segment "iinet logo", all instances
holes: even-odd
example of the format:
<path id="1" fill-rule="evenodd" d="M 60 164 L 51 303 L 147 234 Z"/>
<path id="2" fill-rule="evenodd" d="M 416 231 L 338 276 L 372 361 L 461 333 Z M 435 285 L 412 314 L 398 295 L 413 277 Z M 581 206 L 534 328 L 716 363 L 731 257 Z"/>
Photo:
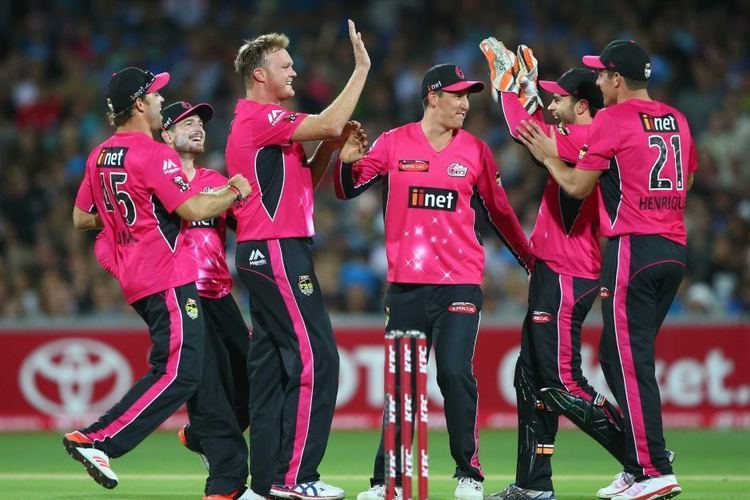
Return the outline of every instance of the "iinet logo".
<path id="1" fill-rule="evenodd" d="M 409 208 L 431 209 L 449 211 L 455 211 L 458 199 L 458 195 L 457 191 L 444 189 L 424 187 L 410 187 L 408 204 Z"/>

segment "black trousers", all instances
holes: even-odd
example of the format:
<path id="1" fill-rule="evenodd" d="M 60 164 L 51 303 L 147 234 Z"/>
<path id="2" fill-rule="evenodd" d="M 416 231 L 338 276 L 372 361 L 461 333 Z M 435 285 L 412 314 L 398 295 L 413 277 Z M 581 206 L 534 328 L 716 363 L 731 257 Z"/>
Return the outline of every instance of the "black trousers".
<path id="1" fill-rule="evenodd" d="M 319 284 L 314 272 L 310 243 L 307 238 L 239 242 L 236 255 L 236 268 L 249 293 L 253 333 L 248 359 L 250 422 L 250 455 L 251 487 L 258 495 L 268 495 L 272 484 L 293 485 L 319 479 L 318 467 L 324 456 L 334 412 L 338 386 L 339 358 L 329 317 L 325 309 Z"/>
<path id="2" fill-rule="evenodd" d="M 519 424 L 516 484 L 523 488 L 548 491 L 553 489 L 551 461 L 558 425 L 558 418 L 556 414 L 539 407 L 536 403 L 540 399 L 538 390 L 547 387 L 563 389 L 587 401 L 592 401 L 597 393 L 588 383 L 581 370 L 581 331 L 582 325 L 598 294 L 599 281 L 555 273 L 544 261 L 537 260 L 531 276 L 529 290 L 529 307 L 522 327 L 521 349 L 516 369 L 516 385 Z M 532 387 L 522 387 L 525 382 Z M 532 397 L 525 396 L 526 390 Z"/>
<path id="3" fill-rule="evenodd" d="M 658 235 L 630 235 L 609 239 L 603 260 L 602 278 L 603 294 L 602 311 L 604 323 L 600 346 L 600 360 L 605 377 L 623 412 L 625 420 L 626 456 L 625 471 L 639 478 L 671 474 L 672 470 L 665 453 L 665 442 L 663 434 L 660 395 L 655 373 L 655 339 L 676 294 L 685 272 L 686 251 L 684 246 Z"/>
<path id="4" fill-rule="evenodd" d="M 479 430 L 477 422 L 478 400 L 477 382 L 473 372 L 473 358 L 480 320 L 483 296 L 479 285 L 425 285 L 392 283 L 388 289 L 385 300 L 387 322 L 385 330 L 418 330 L 427 333 L 428 350 L 434 345 L 438 384 L 444 399 L 444 409 L 451 453 L 456 465 L 454 477 L 470 477 L 483 482 L 484 476 L 479 460 Z M 371 485 L 384 484 L 384 442 L 382 434 L 376 455 Z M 400 427 L 397 419 L 397 450 L 400 445 Z M 400 471 L 400 458 L 397 453 L 397 471 Z M 395 384 L 400 388 L 400 381 L 398 376 Z M 416 416 L 416 404 L 414 410 Z"/>
<path id="5" fill-rule="evenodd" d="M 194 283 L 190 283 L 148 296 L 133 303 L 134 308 L 148 325 L 153 346 L 149 358 L 151 369 L 132 386 L 119 402 L 111 408 L 95 423 L 81 431 L 94 441 L 96 447 L 113 458 L 120 457 L 134 448 L 195 393 L 200 383 L 202 372 L 205 329 L 203 308 Z"/>
<path id="6" fill-rule="evenodd" d="M 228 295 L 218 299 L 201 298 L 206 322 L 206 332 L 204 346 L 203 376 L 195 394 L 188 402 L 188 413 L 191 425 L 190 430 L 199 441 L 202 450 L 210 465 L 205 491 L 206 495 L 225 494 L 238 489 L 246 483 L 248 474 L 248 448 L 243 433 L 248 418 L 246 357 L 249 347 L 248 329 L 232 296 Z"/>

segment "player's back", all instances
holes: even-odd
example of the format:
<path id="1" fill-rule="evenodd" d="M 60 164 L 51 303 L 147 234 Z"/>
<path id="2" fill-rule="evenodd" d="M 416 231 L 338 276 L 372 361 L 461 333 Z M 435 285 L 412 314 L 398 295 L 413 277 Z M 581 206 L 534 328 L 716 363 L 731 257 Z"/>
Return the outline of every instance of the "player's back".
<path id="1" fill-rule="evenodd" d="M 140 132 L 118 132 L 94 149 L 87 162 L 86 173 L 95 205 L 105 227 L 114 237 L 119 282 L 129 303 L 156 292 L 194 281 L 197 273 L 186 255 L 181 252 L 183 235 L 181 219 L 173 210 L 193 194 L 183 176 L 179 158 L 173 150 Z"/>
<path id="2" fill-rule="evenodd" d="M 613 236 L 628 234 L 658 234 L 685 245 L 686 237 L 684 213 L 689 174 L 697 168 L 695 148 L 686 118 L 674 108 L 658 101 L 631 99 L 600 111 L 595 119 L 589 139 L 590 154 L 608 156 L 611 152 L 609 168 L 601 177 L 600 182 L 603 208 L 600 212 L 603 236 Z M 585 157 L 578 163 L 595 162 L 596 158 Z"/>

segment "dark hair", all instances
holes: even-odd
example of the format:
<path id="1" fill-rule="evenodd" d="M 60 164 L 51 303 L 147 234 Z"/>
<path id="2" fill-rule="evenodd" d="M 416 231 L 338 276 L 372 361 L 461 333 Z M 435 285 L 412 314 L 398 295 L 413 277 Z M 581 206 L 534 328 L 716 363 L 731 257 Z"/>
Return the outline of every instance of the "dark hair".
<path id="1" fill-rule="evenodd" d="M 133 115 L 134 110 L 134 106 L 131 106 L 126 109 L 118 113 L 108 112 L 106 117 L 110 125 L 116 128 L 120 127 L 124 125 L 130 120 Z"/>
<path id="2" fill-rule="evenodd" d="M 641 81 L 632 79 L 624 76 L 621 73 L 620 75 L 624 80 L 627 85 L 628 89 L 632 91 L 638 90 L 642 90 L 647 89 L 648 85 L 648 81 Z M 607 73 L 610 79 L 614 75 L 615 71 L 607 69 Z"/>
<path id="3" fill-rule="evenodd" d="M 428 105 L 427 98 L 428 100 L 429 92 L 428 94 L 423 100 L 422 98 L 422 103 L 423 109 L 426 109 Z M 443 95 L 443 90 L 438 90 L 434 92 L 439 96 L 439 97 Z"/>

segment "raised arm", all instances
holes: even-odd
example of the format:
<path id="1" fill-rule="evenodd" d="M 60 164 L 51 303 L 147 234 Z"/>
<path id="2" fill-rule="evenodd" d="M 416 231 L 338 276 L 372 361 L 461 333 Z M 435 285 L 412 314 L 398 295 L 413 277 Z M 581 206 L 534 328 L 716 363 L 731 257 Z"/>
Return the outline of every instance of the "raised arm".
<path id="1" fill-rule="evenodd" d="M 334 139 L 340 137 L 355 108 L 364 87 L 371 63 L 360 33 L 356 31 L 354 21 L 348 20 L 348 26 L 350 39 L 353 49 L 355 61 L 355 68 L 345 87 L 329 106 L 319 114 L 307 116 L 292 134 L 291 139 L 300 142 L 318 140 Z"/>

